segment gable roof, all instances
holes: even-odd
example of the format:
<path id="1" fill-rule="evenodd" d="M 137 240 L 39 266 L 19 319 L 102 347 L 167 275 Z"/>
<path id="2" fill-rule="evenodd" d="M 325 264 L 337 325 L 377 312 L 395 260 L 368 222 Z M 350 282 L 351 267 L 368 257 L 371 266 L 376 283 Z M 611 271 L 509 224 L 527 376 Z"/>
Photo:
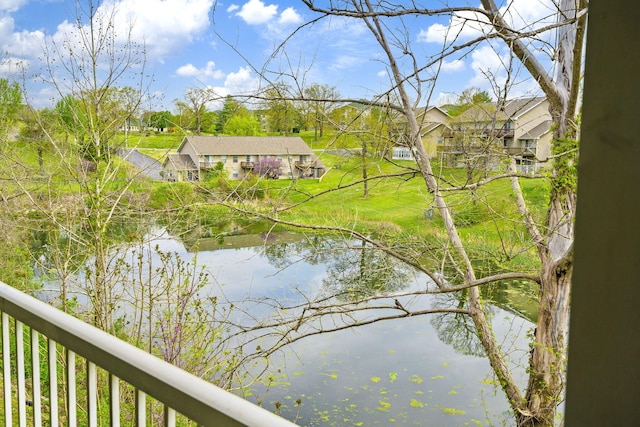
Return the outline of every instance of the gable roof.
<path id="1" fill-rule="evenodd" d="M 198 155 L 312 155 L 313 153 L 307 144 L 299 137 L 266 137 L 244 136 L 186 136 L 178 148 L 178 153 L 180 153 L 185 144 L 189 143 L 194 149 Z"/>
<path id="2" fill-rule="evenodd" d="M 165 166 L 170 162 L 175 170 L 193 170 L 197 169 L 196 165 L 193 162 L 190 156 L 185 154 L 175 154 L 171 153 L 173 154 L 168 154 L 166 158 L 163 163 L 163 167 L 167 167 Z"/>
<path id="3" fill-rule="evenodd" d="M 545 134 L 551 130 L 552 121 L 548 120 L 541 123 L 534 127 L 524 134 L 519 137 L 519 139 L 538 139 Z"/>
<path id="4" fill-rule="evenodd" d="M 499 110 L 495 103 L 485 103 L 477 104 L 472 106 L 455 117 L 454 120 L 458 122 L 481 122 L 504 121 L 510 119 L 517 119 L 521 116 L 546 100 L 546 97 L 530 97 L 528 98 L 520 98 L 507 100 L 504 105 Z"/>
<path id="5" fill-rule="evenodd" d="M 517 118 L 546 100 L 546 97 L 534 97 L 530 98 L 523 98 L 513 99 L 506 102 L 503 110 L 507 117 L 512 118 Z"/>

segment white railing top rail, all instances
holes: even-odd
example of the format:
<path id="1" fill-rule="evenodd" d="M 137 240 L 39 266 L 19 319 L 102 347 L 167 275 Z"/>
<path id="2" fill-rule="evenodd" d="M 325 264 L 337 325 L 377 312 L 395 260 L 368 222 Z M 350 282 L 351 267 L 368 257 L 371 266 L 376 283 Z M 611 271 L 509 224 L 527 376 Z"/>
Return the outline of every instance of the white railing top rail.
<path id="1" fill-rule="evenodd" d="M 4 312 L 120 378 L 135 387 L 203 426 L 223 426 L 294 427 L 294 424 L 256 405 L 199 378 L 57 309 L 49 305 L 0 282 L 0 311 Z"/>

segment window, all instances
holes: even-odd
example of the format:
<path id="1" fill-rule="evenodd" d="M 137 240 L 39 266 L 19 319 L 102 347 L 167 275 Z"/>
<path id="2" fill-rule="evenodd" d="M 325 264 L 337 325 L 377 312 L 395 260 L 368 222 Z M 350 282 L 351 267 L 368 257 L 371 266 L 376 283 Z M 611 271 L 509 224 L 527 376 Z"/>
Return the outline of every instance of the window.
<path id="1" fill-rule="evenodd" d="M 300 155 L 300 162 L 303 163 L 306 161 L 307 156 L 305 155 Z"/>
<path id="2" fill-rule="evenodd" d="M 238 163 L 238 156 L 236 155 L 232 157 L 233 164 L 234 163 Z"/>
<path id="3" fill-rule="evenodd" d="M 207 155 L 203 156 L 205 157 L 205 162 L 208 163 L 213 163 L 214 161 L 214 156 L 212 155 Z"/>
<path id="4" fill-rule="evenodd" d="M 524 144 L 525 148 L 531 148 L 535 147 L 535 145 L 534 140 L 528 139 L 526 140 L 524 140 Z"/>
<path id="5" fill-rule="evenodd" d="M 250 155 L 246 155 L 245 161 L 247 162 L 251 162 L 251 157 Z"/>
<path id="6" fill-rule="evenodd" d="M 278 161 L 281 162 L 283 158 L 282 155 L 278 155 L 277 158 Z"/>
<path id="7" fill-rule="evenodd" d="M 227 156 L 221 156 L 221 158 L 220 156 L 221 162 L 226 163 L 227 159 Z"/>
<path id="8" fill-rule="evenodd" d="M 240 173 L 236 170 L 235 169 L 232 173 L 233 178 L 238 178 L 239 174 Z"/>

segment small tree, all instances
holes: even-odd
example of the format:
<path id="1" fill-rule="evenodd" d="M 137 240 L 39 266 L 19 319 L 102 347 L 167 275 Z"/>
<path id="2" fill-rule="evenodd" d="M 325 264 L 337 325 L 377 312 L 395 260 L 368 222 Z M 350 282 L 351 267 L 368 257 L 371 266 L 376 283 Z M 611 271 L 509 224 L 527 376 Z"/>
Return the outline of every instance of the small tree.
<path id="1" fill-rule="evenodd" d="M 6 79 L 0 77 L 0 130 L 2 138 L 6 138 L 9 134 L 22 107 L 22 90 L 17 82 L 10 82 Z"/>
<path id="2" fill-rule="evenodd" d="M 281 174 L 281 162 L 275 158 L 271 157 L 266 157 L 260 159 L 255 165 L 253 169 L 253 173 L 260 176 L 271 179 L 278 179 Z"/>
<path id="3" fill-rule="evenodd" d="M 176 104 L 180 111 L 188 113 L 193 121 L 190 127 L 198 135 L 200 135 L 205 127 L 204 120 L 208 112 L 208 105 L 221 97 L 211 88 L 201 88 L 193 87 L 186 90 L 184 96 L 184 100 L 177 100 Z"/>
<path id="4" fill-rule="evenodd" d="M 171 127 L 173 124 L 173 116 L 170 111 L 166 110 L 159 112 L 151 112 L 148 117 L 147 122 L 147 126 L 154 128 L 159 132 L 163 132 L 167 128 Z"/>

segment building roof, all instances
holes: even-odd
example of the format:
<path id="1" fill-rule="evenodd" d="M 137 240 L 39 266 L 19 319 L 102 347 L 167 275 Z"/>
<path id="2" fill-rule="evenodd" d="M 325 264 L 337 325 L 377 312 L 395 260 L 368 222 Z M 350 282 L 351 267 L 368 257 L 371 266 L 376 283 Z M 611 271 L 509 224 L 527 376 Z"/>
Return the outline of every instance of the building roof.
<path id="1" fill-rule="evenodd" d="M 531 129 L 527 132 L 519 137 L 519 139 L 539 139 L 541 136 L 550 131 L 552 122 L 553 121 L 549 120 L 541 123 Z"/>
<path id="2" fill-rule="evenodd" d="M 516 118 L 521 115 L 543 102 L 547 98 L 543 97 L 533 97 L 529 98 L 521 98 L 509 100 L 506 102 L 503 110 L 507 117 L 512 118 Z"/>
<path id="3" fill-rule="evenodd" d="M 498 110 L 495 103 L 483 103 L 474 105 L 461 113 L 455 117 L 455 122 L 482 122 L 503 121 L 510 119 L 517 119 L 522 115 L 546 100 L 546 98 L 542 97 L 530 97 L 528 98 L 519 98 L 506 101 L 503 107 Z"/>
<path id="4" fill-rule="evenodd" d="M 194 170 L 198 168 L 193 162 L 189 155 L 177 154 L 168 154 L 164 162 L 163 161 L 163 166 L 167 166 L 167 163 L 171 163 L 174 170 Z"/>
<path id="5" fill-rule="evenodd" d="M 266 137 L 244 136 L 186 136 L 178 149 L 179 154 L 186 143 L 191 144 L 198 155 L 312 155 L 313 153 L 307 144 L 299 137 Z"/>

